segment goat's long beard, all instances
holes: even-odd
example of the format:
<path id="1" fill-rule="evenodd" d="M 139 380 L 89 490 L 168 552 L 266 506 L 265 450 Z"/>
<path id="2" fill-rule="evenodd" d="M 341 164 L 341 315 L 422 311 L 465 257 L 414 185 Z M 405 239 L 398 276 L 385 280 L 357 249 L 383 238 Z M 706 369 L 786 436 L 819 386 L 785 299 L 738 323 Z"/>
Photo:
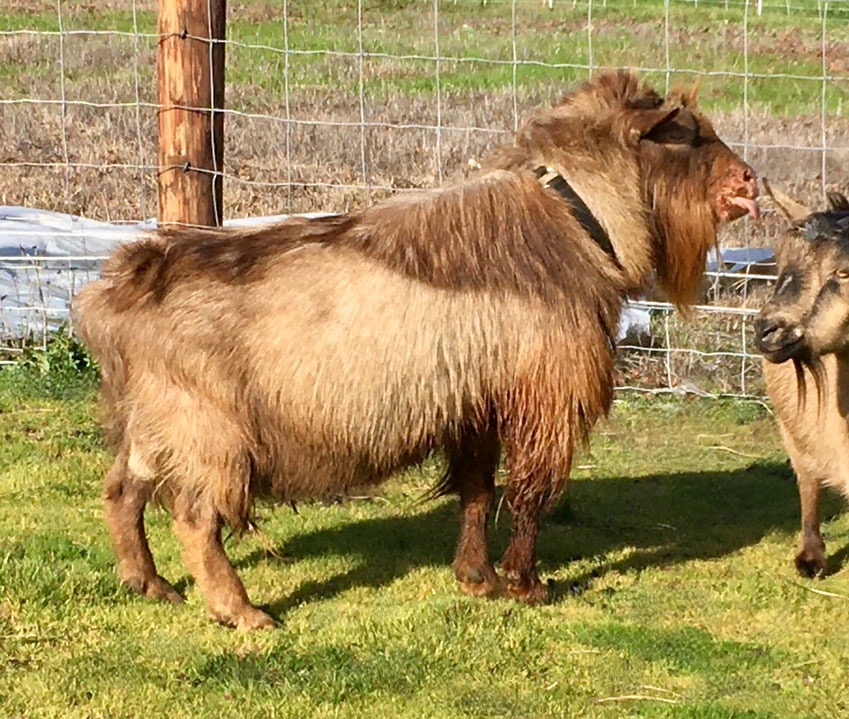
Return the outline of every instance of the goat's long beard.
<path id="1" fill-rule="evenodd" d="M 792 357 L 797 383 L 797 413 L 803 412 L 807 403 L 807 387 L 806 372 L 810 373 L 816 390 L 818 415 L 823 412 L 825 401 L 825 371 L 824 366 L 818 355 L 807 354 L 800 357 Z"/>
<path id="2" fill-rule="evenodd" d="M 716 247 L 716 221 L 708 204 L 698 194 L 705 190 L 692 186 L 683 187 L 659 178 L 654 184 L 652 203 L 654 211 L 655 241 L 655 259 L 659 283 L 671 301 L 680 306 L 690 304 L 697 300 L 705 267 L 706 256 L 709 250 Z M 678 181 L 685 184 L 688 179 L 684 178 Z"/>

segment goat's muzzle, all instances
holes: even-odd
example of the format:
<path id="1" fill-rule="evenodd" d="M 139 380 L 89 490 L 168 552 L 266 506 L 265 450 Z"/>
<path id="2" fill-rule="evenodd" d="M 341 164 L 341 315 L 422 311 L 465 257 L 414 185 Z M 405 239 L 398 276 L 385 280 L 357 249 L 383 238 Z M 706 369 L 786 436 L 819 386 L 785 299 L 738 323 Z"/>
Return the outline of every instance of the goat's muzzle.
<path id="1" fill-rule="evenodd" d="M 808 353 L 804 338 L 804 331 L 799 324 L 789 323 L 780 318 L 771 317 L 767 315 L 759 315 L 754 322 L 755 340 L 757 348 L 768 361 L 775 363 L 781 363 L 793 358 L 805 359 Z"/>
<path id="2" fill-rule="evenodd" d="M 729 174 L 727 182 L 726 191 L 719 196 L 717 203 L 717 210 L 720 220 L 728 223 L 749 213 L 754 219 L 760 219 L 760 210 L 757 200 L 759 192 L 756 172 L 745 163 L 740 162 Z"/>

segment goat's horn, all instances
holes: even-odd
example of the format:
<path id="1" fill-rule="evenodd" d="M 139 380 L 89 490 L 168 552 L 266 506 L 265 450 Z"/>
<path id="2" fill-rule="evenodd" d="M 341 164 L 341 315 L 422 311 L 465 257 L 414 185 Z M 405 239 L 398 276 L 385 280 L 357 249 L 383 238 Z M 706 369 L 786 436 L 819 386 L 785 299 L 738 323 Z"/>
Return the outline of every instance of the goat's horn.
<path id="1" fill-rule="evenodd" d="M 767 194 L 773 202 L 777 210 L 792 224 L 797 222 L 807 217 L 812 211 L 783 193 L 777 190 L 773 190 L 768 182 L 767 178 L 762 178 L 762 184 Z"/>

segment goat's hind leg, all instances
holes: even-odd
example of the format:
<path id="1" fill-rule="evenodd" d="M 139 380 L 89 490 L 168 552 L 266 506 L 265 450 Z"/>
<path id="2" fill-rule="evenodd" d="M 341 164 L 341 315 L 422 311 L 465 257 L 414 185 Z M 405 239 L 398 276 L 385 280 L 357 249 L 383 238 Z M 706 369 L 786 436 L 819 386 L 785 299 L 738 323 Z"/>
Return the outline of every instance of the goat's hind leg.
<path id="1" fill-rule="evenodd" d="M 174 510 L 174 531 L 182 545 L 184 561 L 194 577 L 208 605 L 211 615 L 218 621 L 242 631 L 277 626 L 273 618 L 250 603 L 245 588 L 228 559 L 221 541 L 222 520 L 211 504 L 201 499 L 196 503 L 189 503 L 182 497 L 177 499 Z"/>
<path id="2" fill-rule="evenodd" d="M 121 450 L 116 458 L 105 479 L 104 495 L 104 509 L 106 521 L 118 562 L 118 575 L 123 584 L 148 598 L 180 603 L 184 598 L 158 573 L 146 537 L 144 522 L 144 512 L 150 497 L 151 483 L 133 476 L 128 467 L 128 456 L 126 450 Z"/>
<path id="3" fill-rule="evenodd" d="M 464 593 L 475 596 L 496 596 L 501 593 L 501 584 L 489 558 L 487 527 L 494 497 L 494 476 L 500 453 L 500 445 L 493 427 L 481 433 L 469 433 L 449 452 L 447 473 L 445 483 L 446 487 L 459 493 L 461 506 L 461 529 L 453 568 L 461 589 Z"/>

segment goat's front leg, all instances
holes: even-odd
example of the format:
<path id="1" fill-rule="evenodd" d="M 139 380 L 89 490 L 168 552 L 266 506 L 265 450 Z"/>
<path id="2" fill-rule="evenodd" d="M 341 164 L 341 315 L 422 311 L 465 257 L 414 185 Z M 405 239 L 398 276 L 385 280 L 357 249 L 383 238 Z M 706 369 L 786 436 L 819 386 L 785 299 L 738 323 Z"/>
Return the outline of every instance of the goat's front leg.
<path id="1" fill-rule="evenodd" d="M 500 446 L 494 426 L 483 430 L 464 432 L 458 444 L 449 451 L 446 486 L 459 494 L 461 507 L 461 525 L 458 545 L 453 566 L 461 591 L 469 595 L 493 597 L 501 593 L 501 583 L 490 561 L 487 535 L 488 523 L 494 497 L 494 477 L 499 459 Z"/>
<path id="2" fill-rule="evenodd" d="M 819 496 L 821 483 L 815 475 L 807 471 L 797 472 L 797 482 L 800 499 L 802 525 L 799 541 L 799 547 L 795 560 L 795 565 L 800 575 L 811 578 L 825 576 L 827 568 L 825 554 L 825 545 L 821 535 L 820 528 Z"/>
<path id="3" fill-rule="evenodd" d="M 537 491 L 508 484 L 506 500 L 511 512 L 513 525 L 509 545 L 501 561 L 501 570 L 504 582 L 504 594 L 525 603 L 533 604 L 544 603 L 548 598 L 548 591 L 539 578 L 537 570 L 536 546 L 543 506 L 544 490 Z"/>

